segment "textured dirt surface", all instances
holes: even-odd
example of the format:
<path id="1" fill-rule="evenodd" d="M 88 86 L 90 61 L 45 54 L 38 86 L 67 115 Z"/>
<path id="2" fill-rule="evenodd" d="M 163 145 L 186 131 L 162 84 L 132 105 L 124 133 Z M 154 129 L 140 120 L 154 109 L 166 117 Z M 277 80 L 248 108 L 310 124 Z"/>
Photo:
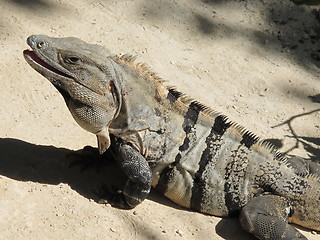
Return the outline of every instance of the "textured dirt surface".
<path id="1" fill-rule="evenodd" d="M 0 12 L 0 47 L 1 51 L 0 78 L 0 239 L 224 239 L 255 239 L 241 229 L 237 219 L 223 219 L 197 213 L 180 208 L 154 191 L 145 202 L 133 210 L 127 212 L 97 203 L 98 199 L 94 192 L 107 182 L 121 182 L 121 173 L 116 173 L 114 163 L 104 163 L 99 169 L 93 168 L 84 171 L 81 165 L 71 164 L 72 160 L 66 156 L 73 150 L 81 149 L 86 145 L 96 146 L 95 136 L 82 130 L 73 120 L 58 92 L 51 86 L 49 82 L 29 67 L 22 57 L 22 50 L 27 48 L 25 41 L 30 34 L 46 34 L 52 36 L 75 36 L 92 43 L 102 44 L 115 53 L 130 53 L 138 56 L 138 60 L 146 63 L 163 78 L 183 92 L 225 114 L 248 129 L 278 145 L 285 152 L 299 155 L 318 162 L 320 154 L 320 42 L 320 14 L 318 5 L 296 5 L 289 1 L 266 0 L 254 1 L 191 0 L 123 1 L 91 0 L 76 1 L 46 0 L 2 0 Z M 319 239 L 319 236 L 307 230 L 302 230 L 309 239 Z"/>

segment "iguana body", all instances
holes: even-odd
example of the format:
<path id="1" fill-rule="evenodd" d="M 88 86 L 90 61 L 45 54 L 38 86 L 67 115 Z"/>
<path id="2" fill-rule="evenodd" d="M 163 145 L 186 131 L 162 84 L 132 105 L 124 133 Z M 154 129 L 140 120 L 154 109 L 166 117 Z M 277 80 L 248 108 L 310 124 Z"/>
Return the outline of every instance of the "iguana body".
<path id="1" fill-rule="evenodd" d="M 100 46 L 88 44 L 76 38 L 52 38 L 45 36 L 30 36 L 27 41 L 33 51 L 26 50 L 24 54 L 27 61 L 33 68 L 50 80 L 63 96 L 71 113 L 80 126 L 97 135 L 100 153 L 111 147 L 128 180 L 123 192 L 110 195 L 108 201 L 119 207 L 134 207 L 146 198 L 150 190 L 151 185 L 179 205 L 216 216 L 227 216 L 239 214 L 242 227 L 261 239 L 304 239 L 304 236 L 286 222 L 291 222 L 315 230 L 320 230 L 320 183 L 319 176 L 305 173 L 288 165 L 286 158 L 277 152 L 274 148 L 243 128 L 207 107 L 189 98 L 172 87 L 166 87 L 161 79 L 154 74 L 143 64 L 136 64 L 131 56 L 125 55 L 119 56 L 111 55 L 109 51 Z M 320 167 L 315 165 L 315 171 L 319 171 Z M 110 134 L 116 137 L 110 140 Z"/>

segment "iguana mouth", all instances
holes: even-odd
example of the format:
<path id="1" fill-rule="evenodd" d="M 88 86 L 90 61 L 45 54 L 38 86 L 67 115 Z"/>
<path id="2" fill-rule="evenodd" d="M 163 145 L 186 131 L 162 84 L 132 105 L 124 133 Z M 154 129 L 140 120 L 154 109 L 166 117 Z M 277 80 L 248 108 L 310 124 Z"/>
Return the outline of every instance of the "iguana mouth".
<path id="1" fill-rule="evenodd" d="M 47 59 L 41 55 L 38 54 L 37 51 L 29 50 L 27 49 L 23 51 L 24 56 L 27 62 L 37 71 L 45 77 L 62 93 L 62 91 L 66 93 L 65 89 L 62 87 L 63 83 L 62 78 L 73 79 L 76 83 L 81 85 L 89 89 L 98 94 L 102 94 L 101 93 L 96 91 L 89 86 L 86 85 L 79 81 L 74 77 L 70 74 L 66 73 L 61 70 L 58 69 L 51 65 L 49 60 L 45 60 Z M 70 71 L 64 70 L 68 73 Z"/>
<path id="2" fill-rule="evenodd" d="M 38 56 L 37 55 L 34 51 L 30 50 L 24 50 L 23 53 L 26 59 L 28 60 L 37 66 L 39 67 L 37 68 L 45 69 L 51 72 L 52 73 L 56 74 L 60 76 L 68 78 L 72 78 L 71 76 L 55 68 L 43 60 Z"/>
<path id="3" fill-rule="evenodd" d="M 25 58 L 30 65 L 34 67 L 37 71 L 41 73 L 44 69 L 52 74 L 53 74 L 67 78 L 72 78 L 72 77 L 53 67 L 49 64 L 36 55 L 35 51 L 29 50 L 24 50 L 23 53 Z M 70 94 L 61 87 L 61 81 L 55 78 L 51 78 L 51 80 L 50 80 L 65 99 L 71 99 Z M 41 69 L 42 71 L 39 70 Z"/>

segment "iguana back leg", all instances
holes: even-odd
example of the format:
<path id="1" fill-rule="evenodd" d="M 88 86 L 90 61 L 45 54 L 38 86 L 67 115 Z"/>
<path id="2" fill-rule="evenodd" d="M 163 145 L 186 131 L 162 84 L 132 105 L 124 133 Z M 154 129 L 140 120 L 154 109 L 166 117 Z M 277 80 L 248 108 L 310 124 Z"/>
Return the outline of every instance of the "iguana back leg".
<path id="1" fill-rule="evenodd" d="M 288 218 L 290 215 L 290 208 L 289 204 L 285 198 L 279 196 L 273 195 L 263 195 L 254 198 L 246 204 L 243 208 L 240 213 L 240 222 L 243 229 L 249 232 L 255 236 L 260 239 L 269 239 L 267 240 L 275 239 L 286 239 L 290 240 L 297 239 L 307 239 L 299 232 L 295 228 L 288 224 Z"/>
<path id="2" fill-rule="evenodd" d="M 310 160 L 306 160 L 302 158 L 297 156 L 295 156 L 288 158 L 288 162 L 292 167 L 294 169 L 295 173 L 302 175 L 314 174 L 320 177 L 320 164 L 313 162 Z"/>

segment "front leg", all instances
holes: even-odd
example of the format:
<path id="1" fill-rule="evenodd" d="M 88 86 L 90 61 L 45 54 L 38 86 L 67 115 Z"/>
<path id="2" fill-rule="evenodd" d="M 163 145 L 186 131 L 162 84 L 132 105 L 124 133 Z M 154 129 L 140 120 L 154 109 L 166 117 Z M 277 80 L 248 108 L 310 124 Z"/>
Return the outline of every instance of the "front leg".
<path id="1" fill-rule="evenodd" d="M 112 151 L 114 155 L 117 162 L 124 173 L 128 178 L 123 191 L 117 191 L 113 193 L 107 192 L 105 198 L 106 198 L 102 203 L 110 203 L 112 206 L 122 208 L 132 208 L 136 206 L 142 202 L 148 195 L 150 191 L 151 187 L 151 183 L 152 175 L 151 170 L 146 160 L 136 149 L 132 148 L 129 144 L 125 143 L 120 139 L 116 139 L 114 144 L 112 144 Z"/>

